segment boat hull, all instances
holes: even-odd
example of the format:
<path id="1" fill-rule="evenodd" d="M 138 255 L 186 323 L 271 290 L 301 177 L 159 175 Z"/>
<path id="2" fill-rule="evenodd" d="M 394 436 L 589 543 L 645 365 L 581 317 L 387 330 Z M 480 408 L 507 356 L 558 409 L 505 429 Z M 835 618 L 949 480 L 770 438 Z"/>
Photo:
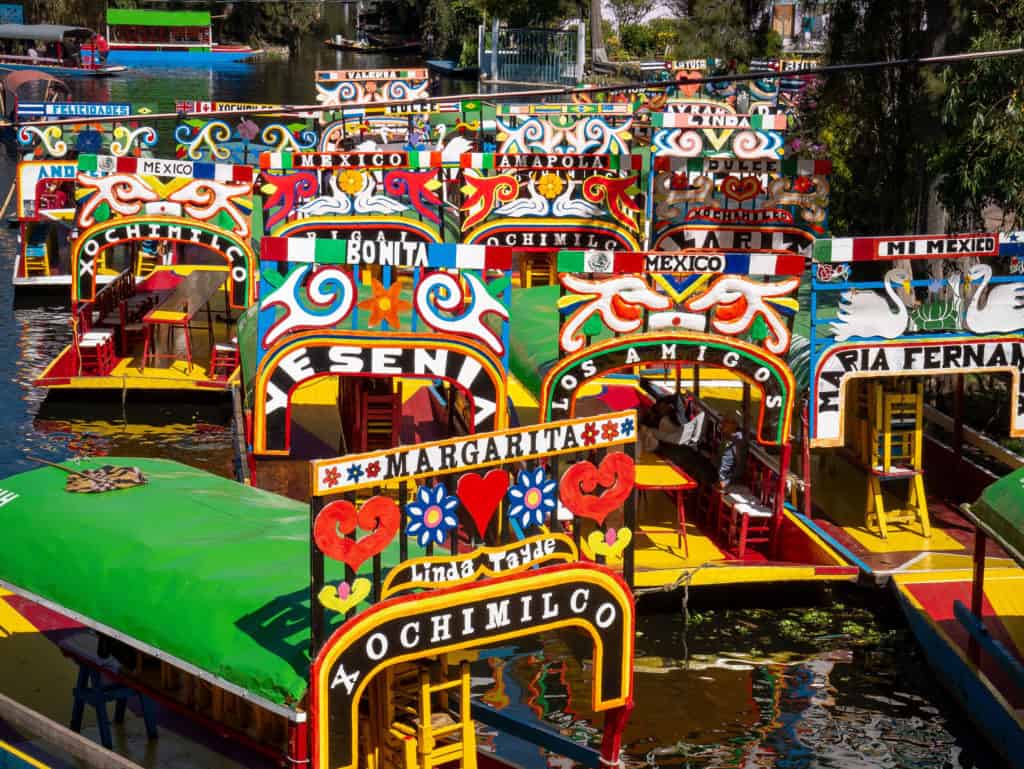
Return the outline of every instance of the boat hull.
<path id="1" fill-rule="evenodd" d="M 40 71 L 63 78 L 80 78 L 84 77 L 95 78 L 101 78 L 114 76 L 126 72 L 128 68 L 122 65 L 108 65 L 96 68 L 86 67 L 69 67 L 49 65 L 28 64 L 0 62 L 0 71 L 9 72 L 24 70 L 31 70 Z"/>
<path id="2" fill-rule="evenodd" d="M 930 665 L 938 675 L 937 679 L 962 708 L 973 724 L 1002 756 L 1013 769 L 1024 769 L 1024 754 L 1012 747 L 1024 745 L 1024 723 L 1015 715 L 1012 707 L 984 673 L 968 660 L 961 645 L 951 638 L 932 614 L 912 593 L 913 583 L 910 577 L 897 577 L 894 581 L 897 598 L 910 626 Z M 970 577 L 966 576 L 960 583 L 970 589 Z"/>
<path id="3" fill-rule="evenodd" d="M 108 56 L 108 62 L 121 65 L 158 67 L 208 67 L 212 65 L 238 63 L 252 58 L 261 53 L 261 49 L 253 49 L 247 46 L 215 46 L 214 48 L 148 47 L 111 47 Z"/>

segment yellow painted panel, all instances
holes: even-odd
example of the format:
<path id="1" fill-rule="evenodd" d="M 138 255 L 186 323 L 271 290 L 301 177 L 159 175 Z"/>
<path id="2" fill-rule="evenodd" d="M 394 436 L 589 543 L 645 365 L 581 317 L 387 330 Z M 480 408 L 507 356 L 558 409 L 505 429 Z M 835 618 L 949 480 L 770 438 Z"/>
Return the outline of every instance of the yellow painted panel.
<path id="1" fill-rule="evenodd" d="M 867 550 L 876 553 L 942 551 L 964 551 L 963 545 L 940 529 L 933 529 L 929 538 L 922 537 L 917 531 L 897 525 L 890 525 L 888 538 L 884 539 L 857 526 L 842 526 L 844 530 Z M 908 524 L 917 528 L 917 524 Z"/>
<path id="2" fill-rule="evenodd" d="M 969 572 L 973 570 L 973 555 L 969 553 L 933 553 L 926 554 L 905 568 L 909 571 L 967 570 Z M 1010 568 L 1014 567 L 1013 559 L 996 558 L 988 557 L 986 561 L 986 570 Z"/>
<path id="3" fill-rule="evenodd" d="M 1017 651 L 1024 651 L 1024 572 L 1020 572 L 1016 575 L 990 578 L 985 579 L 985 591 L 986 595 L 1014 643 Z"/>
<path id="4" fill-rule="evenodd" d="M 683 569 L 696 567 L 709 561 L 723 561 L 727 557 L 717 546 L 692 523 L 687 523 L 688 558 L 683 546 L 679 544 L 677 528 L 641 525 L 641 533 L 637 539 L 635 551 L 635 567 L 638 573 L 646 569 Z"/>
<path id="5" fill-rule="evenodd" d="M 337 377 L 324 377 L 311 380 L 300 385 L 292 392 L 291 400 L 293 405 L 308 405 L 337 407 L 339 381 Z"/>
<path id="6" fill-rule="evenodd" d="M 0 600 L 0 637 L 5 637 L 11 635 L 25 633 L 38 633 L 37 628 L 5 601 Z"/>

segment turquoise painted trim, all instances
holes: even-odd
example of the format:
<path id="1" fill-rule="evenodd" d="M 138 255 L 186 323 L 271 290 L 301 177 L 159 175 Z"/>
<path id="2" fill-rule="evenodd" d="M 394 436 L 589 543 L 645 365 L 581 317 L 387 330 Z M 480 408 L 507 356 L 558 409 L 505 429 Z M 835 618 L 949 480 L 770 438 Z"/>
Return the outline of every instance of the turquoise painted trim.
<path id="1" fill-rule="evenodd" d="M 1000 666 L 1013 680 L 1016 685 L 1024 691 L 1024 666 L 1006 648 L 1001 642 L 991 636 L 981 620 L 975 615 L 961 601 L 957 600 L 954 603 L 954 616 L 969 634 Z"/>
<path id="2" fill-rule="evenodd" d="M 864 575 L 874 576 L 874 571 L 863 561 L 856 556 L 846 547 L 840 543 L 832 536 L 821 528 L 811 519 L 796 510 L 788 501 L 784 506 L 789 511 L 801 522 L 810 528 L 831 547 L 837 551 L 840 555 L 858 568 Z"/>

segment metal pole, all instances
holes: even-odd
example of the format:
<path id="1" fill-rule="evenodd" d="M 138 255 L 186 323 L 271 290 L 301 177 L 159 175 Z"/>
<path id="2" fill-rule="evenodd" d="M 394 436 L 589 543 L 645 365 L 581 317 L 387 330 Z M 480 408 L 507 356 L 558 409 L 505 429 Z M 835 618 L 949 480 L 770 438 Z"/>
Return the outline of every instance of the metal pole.
<path id="1" fill-rule="evenodd" d="M 498 59 L 499 53 L 498 46 L 500 21 L 496 15 L 492 20 L 492 44 L 491 71 L 491 80 L 496 81 L 498 77 Z"/>
<path id="2" fill-rule="evenodd" d="M 976 528 L 976 536 L 973 557 L 973 574 L 971 604 L 971 611 L 978 620 L 979 624 L 984 625 L 983 609 L 984 599 L 985 554 L 987 547 L 987 536 L 980 528 Z M 976 666 L 980 661 L 980 647 L 975 637 L 971 634 L 968 645 L 968 657 Z"/>

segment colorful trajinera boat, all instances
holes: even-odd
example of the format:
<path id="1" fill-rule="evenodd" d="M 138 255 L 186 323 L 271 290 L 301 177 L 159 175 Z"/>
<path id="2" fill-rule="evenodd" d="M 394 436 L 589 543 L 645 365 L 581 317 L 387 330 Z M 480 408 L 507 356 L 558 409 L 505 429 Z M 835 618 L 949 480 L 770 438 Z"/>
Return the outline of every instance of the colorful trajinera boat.
<path id="1" fill-rule="evenodd" d="M 107 8 L 106 18 L 109 49 L 107 60 L 114 64 L 126 64 L 134 66 L 184 67 L 193 66 L 205 67 L 242 62 L 263 52 L 241 44 L 216 43 L 213 39 L 211 12 L 203 10 L 173 10 L 134 8 Z M 95 56 L 93 45 L 86 49 L 91 56 Z"/>
<path id="2" fill-rule="evenodd" d="M 4 46 L 0 57 L 0 71 L 38 70 L 61 78 L 78 77 L 109 77 L 126 71 L 126 67 L 93 60 L 82 52 L 88 51 L 95 34 L 92 30 L 85 28 L 46 24 L 25 25 L 21 24 L 0 24 L 0 45 Z M 42 51 L 35 49 L 39 45 L 45 46 Z"/>
<path id="3" fill-rule="evenodd" d="M 19 226 L 19 249 L 14 262 L 13 284 L 17 294 L 45 292 L 67 297 L 72 278 L 70 266 L 74 227 L 77 158 L 82 155 L 108 151 L 115 157 L 133 159 L 149 155 L 157 142 L 157 131 L 127 116 L 147 110 L 125 103 L 56 102 L 20 102 L 15 109 L 18 122 L 88 117 L 87 123 L 22 125 L 15 132 L 16 148 L 20 158 L 16 170 L 16 213 Z M 113 280 L 121 270 L 115 261 L 100 267 L 95 277 L 97 284 L 103 286 Z"/>
<path id="4" fill-rule="evenodd" d="M 110 745 L 107 703 L 137 696 L 151 738 L 158 732 L 154 701 L 229 736 L 246 750 L 310 767 L 506 766 L 477 736 L 476 722 L 534 745 L 539 753 L 563 755 L 593 768 L 618 761 L 621 737 L 632 706 L 634 629 L 633 599 L 623 581 L 605 567 L 581 561 L 572 539 L 555 533 L 518 540 L 504 521 L 481 535 L 478 515 L 455 522 L 446 500 L 444 522 L 454 544 L 450 552 L 431 537 L 411 531 L 419 508 L 402 510 L 384 487 L 358 507 L 331 488 L 307 506 L 166 460 L 83 461 L 70 471 L 49 467 L 2 480 L 0 520 L 19 531 L 14 553 L 0 568 L 0 585 L 16 594 L 24 613 L 45 612 L 64 618 L 57 644 L 79 667 L 71 727 L 80 729 L 85 707 L 95 709 L 102 741 Z M 473 685 L 489 680 L 491 648 L 577 635 L 593 653 L 591 710 L 606 715 L 599 746 L 574 742 L 551 728 L 524 722 L 473 698 Z M 38 557 L 44 551 L 63 562 L 60 577 Z M 58 512 L 67 525 L 54 532 L 42 511 Z M 614 459 L 630 439 L 605 444 Z M 473 496 L 467 474 L 459 484 L 463 500 Z M 192 501 L 184 512 L 170 502 L 185 495 Z M 538 463 L 554 456 L 541 450 Z M 159 621 L 151 609 L 160 600 Z"/>

